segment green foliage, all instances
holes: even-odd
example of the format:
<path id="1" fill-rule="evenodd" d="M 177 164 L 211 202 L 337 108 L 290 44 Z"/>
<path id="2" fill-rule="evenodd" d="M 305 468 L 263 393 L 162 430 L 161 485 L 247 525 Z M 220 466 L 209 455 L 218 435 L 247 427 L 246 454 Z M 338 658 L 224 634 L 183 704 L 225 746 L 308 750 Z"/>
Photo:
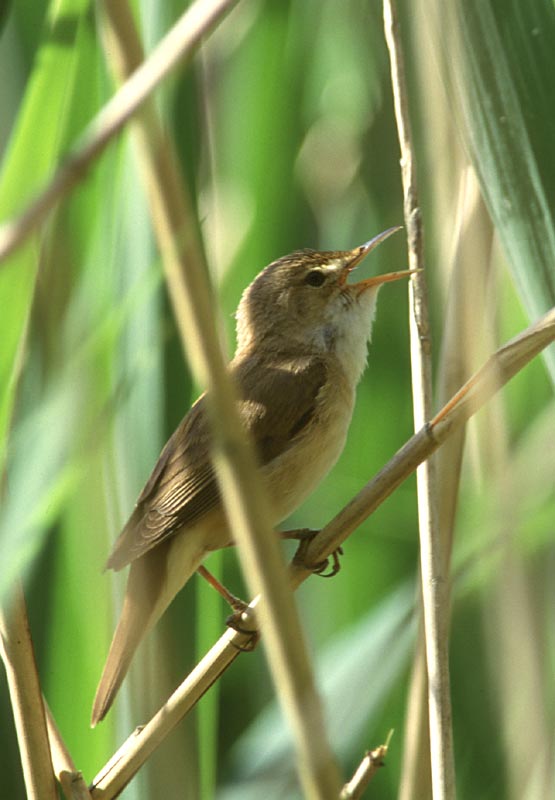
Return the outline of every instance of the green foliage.
<path id="1" fill-rule="evenodd" d="M 457 59 L 453 61 L 453 52 L 449 52 L 451 85 L 459 108 L 463 135 L 480 178 L 482 189 L 522 300 L 531 319 L 538 317 L 555 303 L 555 214 L 552 200 L 555 190 L 555 163 L 551 154 L 555 133 L 555 118 L 548 111 L 554 87 L 555 54 L 552 44 L 555 33 L 555 12 L 550 0 L 533 0 L 528 3 L 473 0 L 467 3 L 454 3 L 451 20 L 455 29 L 443 40 L 454 45 Z M 552 377 L 555 381 L 555 348 L 551 347 L 546 353 Z"/>

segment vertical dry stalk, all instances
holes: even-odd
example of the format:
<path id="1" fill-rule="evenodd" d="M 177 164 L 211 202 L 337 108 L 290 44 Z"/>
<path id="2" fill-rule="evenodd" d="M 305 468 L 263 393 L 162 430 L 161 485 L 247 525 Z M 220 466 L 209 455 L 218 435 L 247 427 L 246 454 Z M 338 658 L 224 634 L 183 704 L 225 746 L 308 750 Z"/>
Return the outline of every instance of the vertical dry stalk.
<path id="1" fill-rule="evenodd" d="M 28 800 L 56 800 L 58 796 L 51 759 L 42 694 L 40 687 L 22 587 L 19 582 L 14 588 L 10 599 L 9 610 L 0 615 L 0 628 L 2 657 L 5 667 L 14 716 Z"/>
<path id="2" fill-rule="evenodd" d="M 433 794 L 435 800 L 449 800 L 455 797 L 455 781 L 448 656 L 449 586 L 444 570 L 445 561 L 437 519 L 434 459 L 429 459 L 417 469 L 417 482 L 420 538 L 420 556 L 428 680 L 428 697 L 430 732 L 430 747 Z M 404 211 L 409 253 L 409 268 L 422 269 L 424 264 L 422 226 L 419 206 L 402 46 L 396 9 L 395 0 L 384 0 L 384 24 L 390 56 L 395 109 L 401 152 L 401 161 L 404 192 Z M 419 272 L 411 281 L 411 313 L 410 322 L 413 387 L 414 422 L 416 431 L 431 417 L 432 407 L 431 352 L 426 281 L 424 272 Z"/>
<path id="3" fill-rule="evenodd" d="M 235 394 L 230 383 L 217 334 L 213 300 L 187 189 L 180 177 L 180 170 L 171 142 L 166 139 L 153 106 L 146 103 L 135 125 L 140 157 L 152 210 L 153 223 L 163 258 L 167 281 L 182 339 L 200 383 L 207 387 L 207 399 L 214 432 L 214 463 L 248 586 L 253 593 L 261 595 L 260 616 L 269 663 L 279 696 L 290 722 L 296 742 L 300 777 L 307 797 L 337 798 L 342 783 L 326 736 L 323 716 L 304 639 L 278 542 L 268 521 L 266 498 L 260 478 L 256 471 L 254 453 L 242 430 L 235 404 Z M 105 6 L 111 43 L 110 52 L 118 52 L 118 67 L 124 73 L 135 68 L 142 55 L 140 43 L 128 5 L 120 0 L 107 0 Z"/>
<path id="4" fill-rule="evenodd" d="M 438 404 L 442 405 L 468 377 L 495 344 L 488 335 L 486 344 L 483 337 L 484 322 L 488 317 L 484 305 L 493 233 L 491 221 L 485 208 L 476 177 L 471 167 L 467 167 L 461 174 L 459 197 L 457 202 L 455 230 L 453 236 L 454 251 L 449 266 L 450 279 L 439 360 L 437 384 Z M 437 456 L 438 480 L 438 518 L 442 533 L 446 570 L 450 558 L 466 429 L 462 429 Z"/>
<path id="5" fill-rule="evenodd" d="M 491 223 L 485 209 L 473 171 L 469 168 L 461 172 L 457 206 L 455 210 L 456 225 L 452 237 L 450 259 L 444 259 L 450 276 L 437 378 L 438 401 L 441 406 L 468 377 L 484 355 L 481 350 L 482 337 L 480 333 L 485 318 L 481 300 L 485 293 L 484 287 L 492 236 Z M 422 674 L 422 660 L 426 656 L 420 642 L 412 671 L 405 738 L 404 759 L 399 796 L 400 800 L 419 800 L 429 794 L 431 781 L 429 760 L 422 755 L 429 751 L 429 737 L 426 676 Z M 438 505 L 438 522 L 442 539 L 445 572 L 449 568 L 466 428 L 461 427 L 436 454 Z"/>

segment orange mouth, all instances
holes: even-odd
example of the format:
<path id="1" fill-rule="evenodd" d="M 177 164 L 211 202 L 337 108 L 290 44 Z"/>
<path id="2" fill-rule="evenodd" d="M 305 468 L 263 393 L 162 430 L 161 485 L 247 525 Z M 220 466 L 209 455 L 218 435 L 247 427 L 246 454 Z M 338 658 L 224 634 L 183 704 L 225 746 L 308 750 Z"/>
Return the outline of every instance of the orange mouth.
<path id="1" fill-rule="evenodd" d="M 355 269 L 366 256 L 374 249 L 393 234 L 400 230 L 402 226 L 394 226 L 377 235 L 364 244 L 350 251 L 351 258 L 346 263 L 340 281 L 340 285 L 344 285 L 350 272 Z M 386 280 L 393 280 L 396 278 L 388 278 L 385 276 L 380 276 Z M 363 282 L 355 285 L 362 285 Z M 379 280 L 373 278 L 369 280 Z M 379 282 L 383 282 L 380 278 Z"/>
<path id="2" fill-rule="evenodd" d="M 408 276 L 415 274 L 421 270 L 405 270 L 372 277 L 359 282 L 353 285 L 353 287 L 356 291 L 357 295 L 359 295 L 371 287 L 379 286 L 384 283 L 395 281 Z"/>
<path id="3" fill-rule="evenodd" d="M 345 285 L 348 276 L 372 250 L 392 235 L 402 229 L 402 226 L 395 226 L 384 231 L 373 238 L 364 244 L 350 251 L 351 257 L 345 265 L 344 270 L 340 278 L 340 286 Z M 403 270 L 384 274 L 365 279 L 351 286 L 358 296 L 368 289 L 389 282 L 395 281 L 414 274 L 420 270 Z"/>

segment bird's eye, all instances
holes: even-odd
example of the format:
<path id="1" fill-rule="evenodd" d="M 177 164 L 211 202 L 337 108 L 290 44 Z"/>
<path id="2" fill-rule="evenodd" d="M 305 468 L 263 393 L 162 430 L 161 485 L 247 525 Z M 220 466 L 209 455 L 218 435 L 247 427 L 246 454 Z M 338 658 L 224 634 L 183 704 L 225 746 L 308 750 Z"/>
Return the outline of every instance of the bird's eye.
<path id="1" fill-rule="evenodd" d="M 322 285 L 325 282 L 326 278 L 325 274 L 320 270 L 312 270 L 305 276 L 305 283 L 311 286 L 318 287 Z"/>

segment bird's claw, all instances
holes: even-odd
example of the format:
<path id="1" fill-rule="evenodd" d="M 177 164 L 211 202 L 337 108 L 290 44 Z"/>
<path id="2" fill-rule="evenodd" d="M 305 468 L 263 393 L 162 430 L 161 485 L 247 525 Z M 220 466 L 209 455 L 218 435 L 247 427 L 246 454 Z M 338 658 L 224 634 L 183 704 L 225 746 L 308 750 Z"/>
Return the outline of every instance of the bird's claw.
<path id="1" fill-rule="evenodd" d="M 343 547 L 339 547 L 332 552 L 331 556 L 311 568 L 312 572 L 323 578 L 330 578 L 335 576 L 340 571 L 341 567 L 339 556 L 343 555 Z M 332 560 L 332 565 L 330 571 L 326 573 L 325 570 L 329 567 L 330 557 Z"/>
<path id="2" fill-rule="evenodd" d="M 300 544 L 294 557 L 294 561 L 301 566 L 324 578 L 329 578 L 334 576 L 340 571 L 341 567 L 339 556 L 343 555 L 343 551 L 342 547 L 338 547 L 328 558 L 314 565 L 306 564 L 306 552 L 309 545 L 319 532 L 309 529 L 303 529 L 296 531 L 288 532 L 288 538 L 294 538 L 299 540 Z M 326 572 L 329 566 L 331 557 L 332 563 L 330 571 Z"/>

